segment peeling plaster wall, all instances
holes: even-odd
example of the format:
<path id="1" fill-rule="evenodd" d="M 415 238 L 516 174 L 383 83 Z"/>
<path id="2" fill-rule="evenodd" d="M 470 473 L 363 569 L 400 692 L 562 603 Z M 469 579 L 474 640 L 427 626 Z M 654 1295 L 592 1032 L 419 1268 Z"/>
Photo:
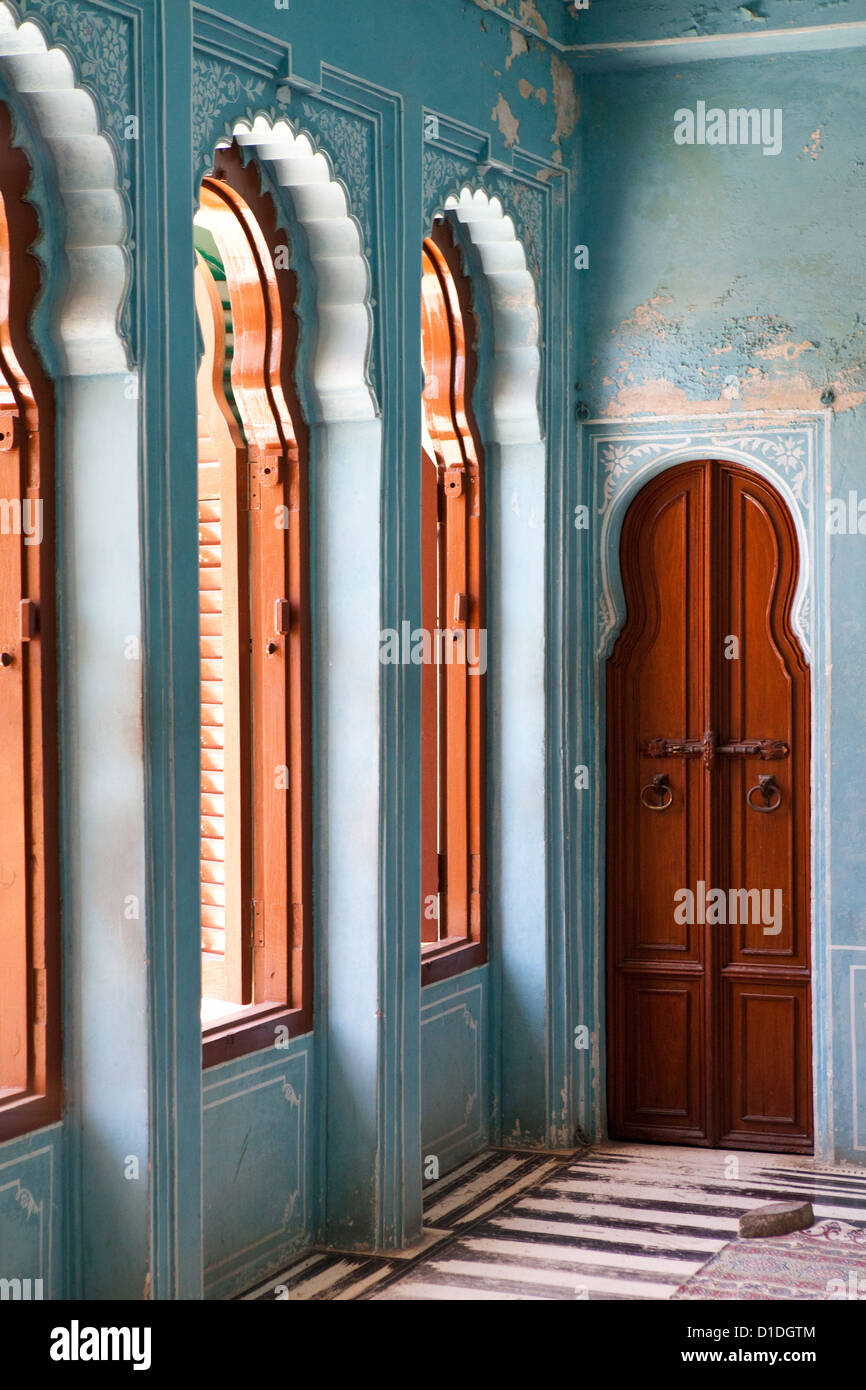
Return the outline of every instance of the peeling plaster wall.
<path id="1" fill-rule="evenodd" d="M 574 12 L 565 0 L 569 16 L 568 42 L 586 44 L 698 37 L 725 34 L 755 34 L 764 31 L 847 23 L 866 20 L 866 3 L 862 0 L 742 0 L 721 0 L 717 3 L 707 0 L 630 0 L 592 0 L 587 11 Z"/>
<path id="2" fill-rule="evenodd" d="M 821 409 L 821 392 L 833 388 L 838 413 L 866 402 L 866 276 L 862 232 L 866 210 L 866 161 L 861 138 L 863 57 L 854 52 L 815 59 L 781 57 L 768 61 L 704 64 L 585 83 L 587 126 L 596 136 L 584 144 L 587 180 L 594 193 L 583 224 L 593 260 L 581 283 L 583 312 L 590 330 L 583 342 L 582 389 L 594 414 L 607 416 L 740 411 L 744 409 Z M 684 146 L 674 143 L 674 113 L 702 101 L 721 109 L 756 106 L 783 110 L 783 149 L 770 157 L 754 146 Z"/>
<path id="3" fill-rule="evenodd" d="M 465 0 L 478 8 L 495 14 L 502 18 L 510 19 L 521 26 L 555 42 L 568 42 L 570 35 L 571 5 L 564 0 Z"/>
<path id="4" fill-rule="evenodd" d="M 549 156 L 549 145 L 560 146 L 569 125 L 574 83 L 566 57 L 552 45 L 568 39 L 571 20 L 560 0 L 513 0 L 497 4 L 487 0 L 450 0 L 433 8 L 397 0 L 377 0 L 375 7 L 360 7 L 349 0 L 330 0 L 323 12 L 310 11 L 297 25 L 290 15 L 274 24 L 271 7 L 261 0 L 251 15 L 247 6 L 225 2 L 217 8 L 274 32 L 281 25 L 292 41 L 294 71 L 315 82 L 323 61 L 400 92 L 410 112 L 418 100 L 432 110 L 444 112 L 478 128 L 491 131 L 501 152 L 510 133 L 500 130 L 500 97 L 521 124 L 519 143 Z M 521 92 L 521 83 L 546 94 L 544 102 Z M 521 27 L 508 23 L 512 17 Z"/>

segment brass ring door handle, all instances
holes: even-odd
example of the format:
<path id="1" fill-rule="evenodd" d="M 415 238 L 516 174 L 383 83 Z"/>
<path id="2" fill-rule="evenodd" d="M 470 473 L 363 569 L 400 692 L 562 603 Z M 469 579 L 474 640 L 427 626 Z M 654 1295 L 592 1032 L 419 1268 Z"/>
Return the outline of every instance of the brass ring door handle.
<path id="1" fill-rule="evenodd" d="M 640 793 L 641 803 L 648 809 L 652 811 L 663 811 L 669 808 L 673 800 L 673 790 L 670 785 L 666 774 L 658 773 L 653 776 L 652 782 L 643 787 Z M 655 804 L 646 800 L 645 793 L 652 790 L 657 795 L 663 797 L 667 792 L 667 800 L 662 800 Z"/>
<path id="2" fill-rule="evenodd" d="M 776 810 L 780 806 L 782 798 L 781 791 L 772 775 L 759 776 L 758 783 L 747 792 L 747 803 L 752 810 L 761 813 L 769 813 Z M 758 805 L 752 800 L 754 792 L 759 792 L 764 799 L 765 805 Z M 775 793 L 775 800 L 772 799 Z"/>

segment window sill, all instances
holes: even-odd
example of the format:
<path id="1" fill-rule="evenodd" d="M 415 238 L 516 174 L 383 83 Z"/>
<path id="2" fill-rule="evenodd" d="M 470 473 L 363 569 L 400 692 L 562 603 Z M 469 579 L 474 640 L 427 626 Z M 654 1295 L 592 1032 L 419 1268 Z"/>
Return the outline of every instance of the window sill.
<path id="1" fill-rule="evenodd" d="M 447 938 L 438 942 L 422 943 L 421 978 L 422 987 L 457 975 L 485 963 L 485 951 L 481 942 L 459 938 Z"/>
<path id="2" fill-rule="evenodd" d="M 290 1040 L 312 1029 L 311 1011 L 298 1008 L 290 1008 L 283 1004 L 266 1003 L 258 1006 L 246 1007 L 241 1015 L 204 1028 L 202 1032 L 202 1066 L 207 1068 L 275 1045 L 278 1029 L 286 1030 L 285 1036 Z"/>
<path id="3" fill-rule="evenodd" d="M 56 1122 L 61 1118 L 60 1097 L 46 1094 L 26 1095 L 19 1094 L 17 1098 L 0 1104 L 0 1143 L 21 1137 L 31 1132 Z"/>

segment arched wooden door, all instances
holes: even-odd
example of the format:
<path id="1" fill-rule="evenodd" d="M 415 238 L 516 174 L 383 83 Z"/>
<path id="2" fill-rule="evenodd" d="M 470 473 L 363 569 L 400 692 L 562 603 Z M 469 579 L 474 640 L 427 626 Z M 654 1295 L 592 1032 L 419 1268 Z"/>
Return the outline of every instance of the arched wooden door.
<path id="1" fill-rule="evenodd" d="M 610 1133 L 624 1139 L 797 1152 L 811 1151 L 809 797 L 809 673 L 790 621 L 799 563 L 795 530 L 787 509 L 770 484 L 738 465 L 712 460 L 678 465 L 647 484 L 633 502 L 624 522 L 620 555 L 628 618 L 608 664 L 607 760 L 608 778 L 608 1093 Z"/>

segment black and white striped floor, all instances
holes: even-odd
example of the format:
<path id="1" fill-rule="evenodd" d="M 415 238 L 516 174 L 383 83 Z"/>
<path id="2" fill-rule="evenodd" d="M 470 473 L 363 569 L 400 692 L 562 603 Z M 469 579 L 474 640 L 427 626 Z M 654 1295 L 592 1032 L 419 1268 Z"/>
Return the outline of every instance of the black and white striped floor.
<path id="1" fill-rule="evenodd" d="M 386 1300 L 666 1299 L 737 1233 L 738 1216 L 753 1207 L 792 1196 L 811 1200 L 817 1219 L 834 1217 L 866 1229 L 866 1169 L 825 1166 L 795 1157 L 643 1145 L 607 1144 L 566 1159 L 504 1151 L 487 1151 L 426 1190 L 424 1243 L 403 1258 L 319 1252 L 308 1255 L 284 1273 L 245 1295 L 247 1299 Z"/>

